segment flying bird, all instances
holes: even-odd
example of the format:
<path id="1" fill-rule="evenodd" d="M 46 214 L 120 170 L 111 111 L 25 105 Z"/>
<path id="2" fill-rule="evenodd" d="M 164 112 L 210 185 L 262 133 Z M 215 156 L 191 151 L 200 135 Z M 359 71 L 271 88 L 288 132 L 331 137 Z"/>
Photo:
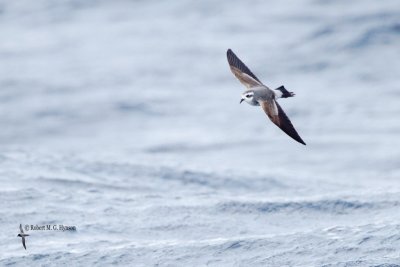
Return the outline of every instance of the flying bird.
<path id="1" fill-rule="evenodd" d="M 20 232 L 17 236 L 22 238 L 22 244 L 26 251 L 25 237 L 30 235 L 24 233 L 21 223 L 20 225 Z"/>
<path id="2" fill-rule="evenodd" d="M 271 121 L 289 136 L 301 144 L 306 145 L 295 129 L 290 120 L 284 112 L 276 100 L 279 98 L 284 98 L 293 97 L 295 94 L 286 90 L 285 86 L 281 86 L 273 90 L 272 90 L 262 83 L 251 71 L 234 53 L 231 49 L 227 49 L 227 58 L 231 71 L 236 77 L 247 89 L 243 94 L 242 92 L 240 103 L 244 101 L 251 105 L 257 106 L 261 106 Z"/>

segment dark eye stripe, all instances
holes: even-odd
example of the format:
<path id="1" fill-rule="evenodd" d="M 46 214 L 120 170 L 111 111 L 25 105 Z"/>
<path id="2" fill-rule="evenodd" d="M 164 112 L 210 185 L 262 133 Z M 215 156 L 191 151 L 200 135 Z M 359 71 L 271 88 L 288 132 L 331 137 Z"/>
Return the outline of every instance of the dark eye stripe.
<path id="1" fill-rule="evenodd" d="M 249 94 L 245 96 L 247 97 L 245 98 L 248 98 L 252 96 Z"/>

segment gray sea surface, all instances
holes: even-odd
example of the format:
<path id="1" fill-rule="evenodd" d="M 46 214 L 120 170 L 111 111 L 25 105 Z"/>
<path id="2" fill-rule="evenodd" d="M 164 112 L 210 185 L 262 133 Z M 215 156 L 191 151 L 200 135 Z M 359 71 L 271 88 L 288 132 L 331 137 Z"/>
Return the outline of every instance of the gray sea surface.
<path id="1" fill-rule="evenodd" d="M 210 1 L 44 0 L 0 0 L 0 266 L 371 266 L 400 266 L 400 2 L 395 0 Z M 227 48 L 232 49 L 268 87 L 274 88 L 283 85 L 297 96 L 278 101 L 308 146 L 295 142 L 269 121 L 260 108 L 239 103 L 241 93 L 245 89 L 230 72 L 226 58 Z M 31 226 L 75 226 L 77 231 L 31 230 Z M 28 226 L 25 251 L 18 236 L 20 224 Z"/>

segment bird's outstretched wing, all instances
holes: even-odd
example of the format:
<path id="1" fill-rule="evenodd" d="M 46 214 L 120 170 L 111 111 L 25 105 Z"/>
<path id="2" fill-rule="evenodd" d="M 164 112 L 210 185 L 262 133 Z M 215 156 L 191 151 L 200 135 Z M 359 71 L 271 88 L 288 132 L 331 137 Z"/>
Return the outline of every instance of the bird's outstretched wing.
<path id="1" fill-rule="evenodd" d="M 263 85 L 260 81 L 250 70 L 233 52 L 230 48 L 227 51 L 227 59 L 231 70 L 233 74 L 237 77 L 240 82 L 248 88 L 250 88 L 258 86 L 263 86 Z"/>
<path id="2" fill-rule="evenodd" d="M 22 224 L 20 224 L 20 232 L 23 233 L 25 233 L 23 231 Z"/>
<path id="3" fill-rule="evenodd" d="M 25 237 L 22 237 L 22 242 L 23 246 L 25 249 L 26 251 Z"/>
<path id="4" fill-rule="evenodd" d="M 263 109 L 272 122 L 276 125 L 289 136 L 298 142 L 304 145 L 306 145 L 306 144 L 299 135 L 292 124 L 290 120 L 284 112 L 283 110 L 278 103 L 274 100 L 269 100 L 265 101 L 260 101 L 260 104 Z"/>

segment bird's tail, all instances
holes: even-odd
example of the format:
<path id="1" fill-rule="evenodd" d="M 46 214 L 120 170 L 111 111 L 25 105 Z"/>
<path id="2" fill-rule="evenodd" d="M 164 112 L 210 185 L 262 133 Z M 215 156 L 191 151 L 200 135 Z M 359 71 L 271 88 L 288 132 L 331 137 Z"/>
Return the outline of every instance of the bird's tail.
<path id="1" fill-rule="evenodd" d="M 274 90 L 278 90 L 281 91 L 282 95 L 281 98 L 284 98 L 293 97 L 295 94 L 292 92 L 287 91 L 287 90 L 283 85 L 279 87 Z"/>

